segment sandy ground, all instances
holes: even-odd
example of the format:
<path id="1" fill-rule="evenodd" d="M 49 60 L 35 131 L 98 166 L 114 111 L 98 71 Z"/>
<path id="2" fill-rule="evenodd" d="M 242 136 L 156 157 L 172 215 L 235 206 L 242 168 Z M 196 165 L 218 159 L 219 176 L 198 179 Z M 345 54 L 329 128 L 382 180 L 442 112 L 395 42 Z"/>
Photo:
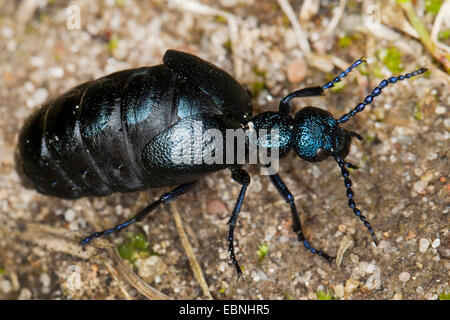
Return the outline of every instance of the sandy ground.
<path id="1" fill-rule="evenodd" d="M 334 55 L 315 62 L 305 51 L 289 20 L 275 1 L 231 0 L 202 2 L 210 7 L 183 8 L 171 1 L 14 1 L 0 0 L 0 152 L 0 299 L 138 299 L 155 297 L 151 287 L 174 299 L 316 299 L 319 291 L 330 292 L 333 297 L 341 299 L 437 299 L 441 293 L 450 291 L 449 176 L 449 77 L 432 59 L 418 40 L 406 35 L 394 22 L 402 21 L 402 14 L 395 19 L 380 15 L 386 27 L 400 36 L 392 41 L 386 33 L 378 34 L 365 27 L 361 16 L 367 9 L 358 2 L 350 1 L 334 28 L 332 22 L 339 9 L 324 3 L 318 10 L 301 10 L 301 1 L 291 2 L 296 18 L 301 11 L 302 26 L 308 37 L 312 54 Z M 207 284 L 207 291 L 203 290 L 193 273 L 174 221 L 174 207 L 157 209 L 151 217 L 128 231 L 145 233 L 152 255 L 138 254 L 133 264 L 119 256 L 114 248 L 126 240 L 124 233 L 105 241 L 99 241 L 83 252 L 77 243 L 82 236 L 113 225 L 132 215 L 168 188 L 71 201 L 48 197 L 22 187 L 14 168 L 13 156 L 19 129 L 28 115 L 46 101 L 81 83 L 124 68 L 160 64 L 166 49 L 173 48 L 194 53 L 228 71 L 258 96 L 253 97 L 255 113 L 276 109 L 279 99 L 290 91 L 302 87 L 322 84 L 361 56 L 368 58 L 368 64 L 348 77 L 341 91 L 295 102 L 295 110 L 307 105 L 322 107 L 338 117 L 350 110 L 383 78 L 393 73 L 380 62 L 379 50 L 394 47 L 399 51 L 405 72 L 421 66 L 430 68 L 431 74 L 386 88 L 371 106 L 344 126 L 363 135 L 364 142 L 354 141 L 348 159 L 361 167 L 351 173 L 357 204 L 376 230 L 380 243 L 376 248 L 371 242 L 369 233 L 348 207 L 342 180 L 334 160 L 314 164 L 303 161 L 291 154 L 281 161 L 281 175 L 295 196 L 306 234 L 314 245 L 332 255 L 345 248 L 340 267 L 313 255 L 297 242 L 291 226 L 289 208 L 257 167 L 248 167 L 252 180 L 236 230 L 238 258 L 244 269 L 245 280 L 238 281 L 227 255 L 227 221 L 240 187 L 231 180 L 229 172 L 218 172 L 201 181 L 194 190 L 177 200 L 177 210 Z M 394 6 L 396 1 L 375 2 L 375 8 Z M 261 260 L 257 250 L 266 245 L 269 252 Z M 349 46 L 340 45 L 339 40 L 346 36 L 352 36 Z M 434 18 L 427 14 L 423 19 L 429 28 Z"/>

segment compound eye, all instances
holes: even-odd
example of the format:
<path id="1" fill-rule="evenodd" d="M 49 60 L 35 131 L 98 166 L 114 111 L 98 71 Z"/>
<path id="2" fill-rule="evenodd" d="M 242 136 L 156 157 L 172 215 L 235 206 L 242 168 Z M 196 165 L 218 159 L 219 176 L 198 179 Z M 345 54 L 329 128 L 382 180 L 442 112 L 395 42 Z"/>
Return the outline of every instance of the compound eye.
<path id="1" fill-rule="evenodd" d="M 318 148 L 316 152 L 316 155 L 317 161 L 321 161 L 327 158 L 328 156 L 322 148 Z"/>

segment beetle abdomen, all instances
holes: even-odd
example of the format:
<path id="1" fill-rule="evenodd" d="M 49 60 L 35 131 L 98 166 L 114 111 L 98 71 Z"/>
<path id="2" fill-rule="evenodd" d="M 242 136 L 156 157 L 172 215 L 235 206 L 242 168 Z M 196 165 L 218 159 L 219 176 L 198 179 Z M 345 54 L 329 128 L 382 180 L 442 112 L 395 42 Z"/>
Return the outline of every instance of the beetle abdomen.
<path id="1" fill-rule="evenodd" d="M 152 181 L 152 177 L 142 164 L 142 151 L 151 139 L 181 119 L 193 115 L 203 113 L 240 115 L 230 119 L 239 124 L 243 121 L 240 117 L 244 114 L 251 115 L 251 108 L 248 96 L 243 88 L 225 72 L 209 64 L 205 65 L 206 69 L 201 67 L 203 60 L 188 54 L 168 50 L 164 59 L 173 55 L 171 62 L 181 60 L 185 63 L 190 61 L 199 67 L 187 74 L 177 69 L 178 65 L 169 64 L 121 71 L 80 85 L 44 105 L 27 120 L 19 135 L 19 143 L 16 155 L 16 165 L 24 180 L 28 181 L 41 193 L 67 198 L 76 198 L 86 196 L 103 196 L 115 192 L 124 192 L 160 186 L 160 182 Z M 218 75 L 221 86 L 237 88 L 237 100 L 229 101 L 222 98 L 228 93 L 204 84 L 205 70 L 212 70 Z"/>

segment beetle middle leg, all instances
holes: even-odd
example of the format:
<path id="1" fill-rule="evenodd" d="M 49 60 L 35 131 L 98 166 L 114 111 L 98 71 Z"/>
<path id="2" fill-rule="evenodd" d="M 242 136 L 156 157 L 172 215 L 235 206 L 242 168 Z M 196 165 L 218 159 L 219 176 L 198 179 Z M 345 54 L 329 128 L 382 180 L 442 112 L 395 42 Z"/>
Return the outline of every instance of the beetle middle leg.
<path id="1" fill-rule="evenodd" d="M 250 183 L 250 177 L 246 171 L 242 169 L 238 168 L 232 168 L 232 179 L 242 185 L 240 192 L 233 211 L 231 216 L 227 224 L 229 225 L 228 246 L 228 250 L 230 254 L 230 258 L 234 266 L 239 277 L 242 277 L 242 271 L 236 258 L 234 251 L 234 243 L 233 245 L 234 237 L 234 231 L 239 213 L 241 209 L 247 188 Z"/>
<path id="2" fill-rule="evenodd" d="M 290 205 L 293 224 L 293 231 L 297 233 L 298 240 L 304 244 L 305 248 L 310 250 L 311 252 L 320 256 L 324 258 L 330 262 L 333 258 L 326 254 L 322 251 L 316 249 L 311 246 L 305 237 L 302 230 L 301 224 L 296 206 L 294 197 L 287 187 L 278 174 L 274 174 L 269 176 L 272 182 L 280 194 L 286 202 Z"/>
<path id="3" fill-rule="evenodd" d="M 113 232 L 117 232 L 125 228 L 134 223 L 142 220 L 151 212 L 161 204 L 166 204 L 188 191 L 193 187 L 196 182 L 189 183 L 180 185 L 169 192 L 161 196 L 160 198 L 141 210 L 132 218 L 126 221 L 111 228 L 100 232 L 96 232 L 83 239 L 81 242 L 82 246 L 86 245 L 91 241 L 102 236 L 107 235 Z"/>

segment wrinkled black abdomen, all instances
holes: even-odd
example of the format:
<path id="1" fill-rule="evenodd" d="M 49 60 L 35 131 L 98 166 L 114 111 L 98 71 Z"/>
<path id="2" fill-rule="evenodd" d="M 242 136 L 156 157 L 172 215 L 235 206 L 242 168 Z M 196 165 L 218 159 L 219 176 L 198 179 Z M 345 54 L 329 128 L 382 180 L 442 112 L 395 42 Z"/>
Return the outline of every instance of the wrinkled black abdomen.
<path id="1" fill-rule="evenodd" d="M 86 196 L 101 196 L 116 192 L 126 192 L 144 188 L 161 186 L 161 182 L 152 181 L 152 177 L 144 167 L 141 156 L 144 148 L 150 140 L 183 118 L 202 113 L 209 113 L 223 115 L 236 127 L 245 123 L 251 116 L 251 106 L 247 93 L 233 78 L 220 69 L 194 56 L 185 53 L 169 50 L 165 55 L 163 65 L 126 70 L 114 73 L 99 79 L 82 84 L 43 106 L 27 119 L 19 135 L 19 144 L 16 153 L 16 166 L 23 179 L 42 193 L 67 198 L 76 198 Z"/>

